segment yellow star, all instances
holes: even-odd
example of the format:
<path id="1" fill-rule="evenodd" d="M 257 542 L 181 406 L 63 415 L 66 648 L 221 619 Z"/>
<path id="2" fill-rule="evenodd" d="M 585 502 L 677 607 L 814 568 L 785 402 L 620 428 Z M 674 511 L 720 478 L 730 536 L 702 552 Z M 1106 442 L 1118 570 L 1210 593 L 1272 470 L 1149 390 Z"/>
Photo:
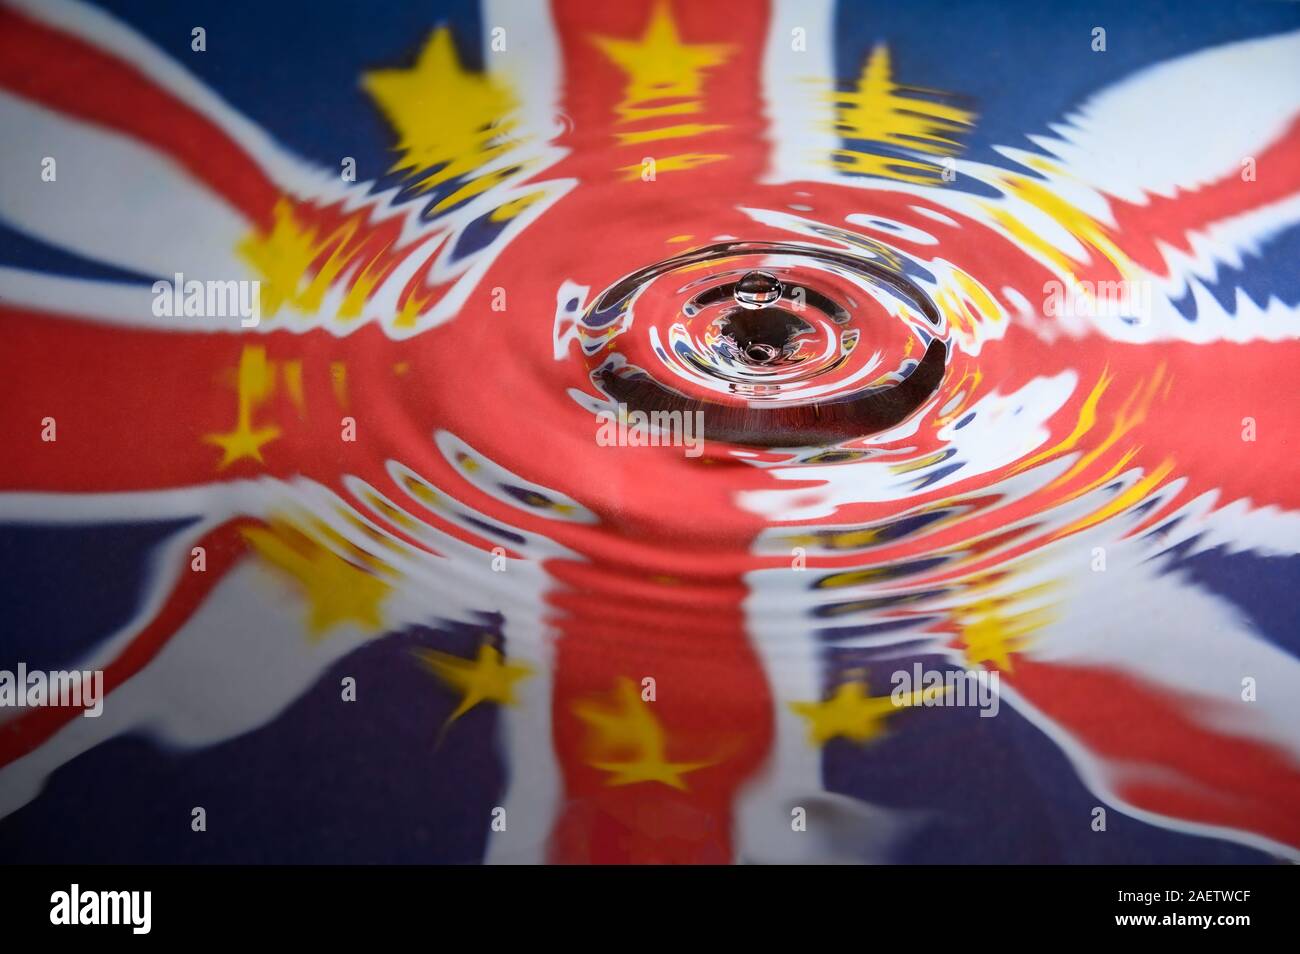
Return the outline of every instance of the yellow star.
<path id="1" fill-rule="evenodd" d="M 656 756 L 649 755 L 636 759 L 619 762 L 591 761 L 589 765 L 613 774 L 605 781 L 608 786 L 621 786 L 646 782 L 657 782 L 681 791 L 686 791 L 687 787 L 681 775 L 708 766 L 709 762 L 674 763 L 666 761 Z"/>
<path id="2" fill-rule="evenodd" d="M 830 96 L 835 114 L 834 129 L 846 138 L 886 144 L 898 149 L 940 156 L 955 156 L 959 150 L 958 133 L 968 130 L 974 123 L 975 113 L 943 102 L 941 92 L 899 85 L 892 79 L 891 58 L 888 48 L 880 44 L 869 56 L 854 90 L 833 92 Z M 868 153 L 859 149 L 842 149 L 835 152 L 837 169 L 919 183 L 933 183 L 938 177 L 939 168 L 934 163 Z"/>
<path id="3" fill-rule="evenodd" d="M 656 782 L 681 791 L 688 790 L 682 775 L 707 766 L 710 762 L 669 762 L 666 758 L 666 732 L 649 705 L 643 701 L 632 680 L 623 678 L 618 681 L 612 700 L 577 702 L 573 708 L 574 713 L 593 729 L 589 747 L 594 754 L 587 764 L 612 774 L 605 782 L 611 787 L 648 782 Z"/>
<path id="4" fill-rule="evenodd" d="M 269 528 L 250 528 L 243 531 L 244 536 L 262 559 L 291 576 L 302 590 L 308 604 L 307 626 L 312 637 L 318 637 L 337 625 L 353 621 L 369 631 L 379 631 L 385 625 L 379 607 L 392 588 L 385 581 L 339 556 L 284 520 L 272 520 Z"/>
<path id="5" fill-rule="evenodd" d="M 510 117 L 518 105 L 513 92 L 494 74 L 467 71 L 460 63 L 450 30 L 442 26 L 432 33 L 412 69 L 384 69 L 365 74 L 362 84 L 398 134 L 398 147 L 404 154 L 393 169 L 434 170 L 419 186 L 422 190 L 471 173 L 512 147 L 506 138 L 516 124 Z"/>
<path id="6" fill-rule="evenodd" d="M 1050 623 L 1053 617 L 1047 609 L 1040 609 L 1019 613 L 1006 613 L 997 600 L 983 600 L 970 607 L 970 614 L 962 623 L 962 637 L 967 665 L 973 668 L 984 662 L 990 662 L 999 670 L 1010 672 L 1013 668 L 1012 655 L 1025 649 L 1033 632 Z"/>
<path id="7" fill-rule="evenodd" d="M 221 448 L 223 455 L 217 467 L 223 469 L 240 460 L 248 458 L 264 464 L 261 450 L 262 446 L 278 438 L 282 432 L 278 427 L 271 425 L 254 429 L 246 422 L 240 422 L 232 432 L 206 435 L 204 440 Z"/>
<path id="8" fill-rule="evenodd" d="M 632 40 L 595 36 L 592 40 L 628 77 L 623 108 L 633 107 L 638 103 L 670 99 L 695 99 L 701 95 L 703 70 L 724 64 L 733 47 L 722 44 L 683 44 L 680 37 L 668 3 L 658 3 L 640 40 Z M 643 112 L 628 114 L 628 118 L 646 118 Z M 680 113 L 682 108 L 677 107 L 672 111 Z"/>
<path id="9" fill-rule="evenodd" d="M 386 258 L 382 251 L 369 247 L 370 233 L 364 226 L 365 214 L 353 215 L 327 231 L 311 221 L 312 210 L 280 199 L 273 209 L 273 222 L 269 228 L 256 228 L 238 245 L 238 253 L 260 274 L 263 317 L 272 318 L 286 304 L 304 313 L 321 312 L 328 294 L 346 276 L 355 276 L 334 313 L 340 320 L 359 317 L 383 274 Z"/>
<path id="10" fill-rule="evenodd" d="M 942 687 L 909 693 L 899 705 L 890 697 L 868 697 L 865 682 L 849 681 L 840 685 L 829 699 L 819 702 L 790 702 L 789 708 L 810 722 L 810 743 L 820 747 L 836 737 L 843 737 L 858 743 L 864 743 L 879 736 L 884 730 L 885 718 L 908 706 L 920 704 L 943 693 Z"/>
<path id="11" fill-rule="evenodd" d="M 263 445 L 279 437 L 282 431 L 274 425 L 252 428 L 253 410 L 268 399 L 274 391 L 275 379 L 274 365 L 267 360 L 266 349 L 260 346 L 244 346 L 236 376 L 237 397 L 237 420 L 233 430 L 225 433 L 204 435 L 203 441 L 222 448 L 223 456 L 218 468 L 223 469 L 244 458 L 250 458 L 263 463 L 261 449 Z"/>
<path id="12" fill-rule="evenodd" d="M 521 664 L 503 663 L 503 658 L 497 649 L 485 643 L 480 648 L 476 659 L 471 661 L 458 656 L 430 650 L 418 650 L 416 654 L 424 665 L 440 679 L 461 694 L 461 702 L 448 719 L 448 725 L 480 703 L 487 702 L 510 705 L 515 704 L 514 683 L 532 674 L 532 668 Z"/>
<path id="13" fill-rule="evenodd" d="M 239 252 L 261 275 L 262 310 L 268 317 L 276 314 L 283 305 L 290 304 L 304 309 L 310 303 L 318 303 L 333 276 L 312 275 L 312 267 L 325 250 L 328 237 L 318 235 L 317 230 L 300 221 L 291 203 L 282 198 L 274 205 L 272 226 L 265 230 L 255 230 L 240 243 Z M 308 277 L 309 291 L 304 293 L 301 288 L 304 277 Z"/>

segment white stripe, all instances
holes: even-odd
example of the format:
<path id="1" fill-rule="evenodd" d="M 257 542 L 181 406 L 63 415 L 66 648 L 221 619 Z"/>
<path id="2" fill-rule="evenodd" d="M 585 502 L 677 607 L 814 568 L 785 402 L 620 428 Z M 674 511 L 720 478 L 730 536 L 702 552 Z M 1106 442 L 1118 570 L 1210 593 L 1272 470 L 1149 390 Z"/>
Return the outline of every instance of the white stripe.
<path id="1" fill-rule="evenodd" d="M 809 741 L 807 722 L 790 709 L 789 703 L 815 701 L 823 698 L 823 646 L 804 619 L 794 620 L 769 612 L 768 600 L 760 598 L 776 578 L 797 584 L 813 576 L 788 570 L 750 572 L 745 579 L 749 593 L 745 602 L 746 630 L 763 666 L 774 704 L 774 734 L 768 758 L 760 773 L 746 784 L 735 799 L 736 861 L 775 864 L 884 862 L 909 826 L 900 813 L 825 790 L 822 781 L 822 750 Z M 802 810 L 806 828 L 798 831 L 793 824 L 796 810 Z"/>
<path id="2" fill-rule="evenodd" d="M 518 705 L 500 708 L 499 727 L 509 782 L 502 806 L 506 811 L 506 831 L 488 831 L 485 861 L 495 864 L 536 864 L 545 862 L 547 843 L 562 806 L 559 766 L 553 749 L 551 716 L 554 664 L 551 633 L 543 624 L 545 591 L 553 584 L 538 564 L 512 562 L 501 576 L 510 578 L 512 586 L 524 585 L 538 602 L 532 619 L 512 613 L 505 626 L 505 648 L 511 660 L 529 665 L 535 674 L 517 684 Z M 560 111 L 562 60 L 560 45 L 548 4 L 519 3 L 514 0 L 485 0 L 482 6 L 484 64 L 487 70 L 508 82 L 521 104 L 516 118 L 521 133 L 540 145 L 555 137 L 566 122 Z M 491 50 L 493 28 L 505 30 L 506 51 Z M 548 165 L 555 159 L 539 153 L 538 159 Z M 511 162 L 520 157 L 512 151 Z"/>
<path id="3" fill-rule="evenodd" d="M 1088 99 L 1067 121 L 1053 128 L 1057 136 L 1035 138 L 1036 144 L 1059 158 L 1069 174 L 1107 193 L 1132 202 L 1145 203 L 1147 193 L 1170 197 L 1240 172 L 1243 158 L 1260 155 L 1295 120 L 1300 103 L 1300 32 L 1222 45 L 1152 66 Z"/>
<path id="4" fill-rule="evenodd" d="M 260 167 L 286 191 L 300 191 L 318 194 L 332 183 L 341 192 L 341 181 L 335 169 L 312 171 L 296 157 L 280 148 L 262 128 L 239 113 L 175 60 L 123 23 L 99 8 L 70 0 L 11 0 L 11 5 L 22 10 L 29 17 L 47 24 L 114 55 L 204 116 L 255 160 Z"/>
<path id="5" fill-rule="evenodd" d="M 314 646 L 304 638 L 299 602 L 284 599 L 265 570 L 247 562 L 227 575 L 188 621 L 145 668 L 106 696 L 100 718 L 74 717 L 48 741 L 0 770 L 0 817 L 10 814 L 38 795 L 48 775 L 75 757 L 125 732 L 144 730 L 161 743 L 190 748 L 210 745 L 246 733 L 274 719 L 307 690 L 332 663 L 365 642 L 368 636 L 351 628 L 333 630 L 329 638 Z M 115 784 L 130 787 L 131 779 L 119 779 Z"/>
<path id="6" fill-rule="evenodd" d="M 1300 862 L 1300 851 L 1260 835 L 1216 825 L 1192 822 L 1159 814 L 1133 805 L 1117 795 L 1114 788 L 1116 767 L 1095 755 L 1066 728 L 1053 721 L 1022 697 L 1004 681 L 1000 689 L 1000 696 L 1041 731 L 1067 756 L 1085 786 L 1111 806 L 1134 818 L 1156 826 L 1192 835 L 1228 840 L 1295 862 Z M 1088 820 L 1081 820 L 1080 824 L 1087 824 Z"/>
<path id="7" fill-rule="evenodd" d="M 1038 552 L 1036 561 L 1026 561 L 1014 584 L 1018 589 L 1055 578 L 1066 581 L 1068 598 L 1057 605 L 1058 621 L 1042 631 L 1025 653 L 1036 661 L 1056 664 L 1096 666 L 1128 674 L 1196 702 L 1196 720 L 1213 732 L 1264 740 L 1300 758 L 1300 742 L 1295 731 L 1300 722 L 1300 660 L 1255 632 L 1247 617 L 1231 604 L 1188 580 L 1187 573 L 1165 573 L 1166 559 L 1151 557 L 1158 544 L 1147 538 L 1116 539 L 1114 527 L 1098 527 Z M 1241 697 L 1244 677 L 1255 678 L 1259 688 L 1258 701 L 1245 703 Z M 1095 546 L 1105 547 L 1105 571 L 1092 572 L 1089 559 Z"/>
<path id="8" fill-rule="evenodd" d="M 504 628 L 504 649 L 511 663 L 528 665 L 534 674 L 516 683 L 516 705 L 500 707 L 498 729 L 507 779 L 506 793 L 500 807 L 505 808 L 506 827 L 504 831 L 489 830 L 484 861 L 490 864 L 541 864 L 547 861 L 547 845 L 563 806 L 559 763 L 553 745 L 552 714 L 555 633 L 543 628 L 540 611 L 534 620 L 522 620 L 512 613 Z M 539 570 L 521 577 L 515 568 L 506 571 L 517 584 L 530 586 L 540 598 L 552 582 Z"/>
<path id="9" fill-rule="evenodd" d="M 763 182 L 767 184 L 828 179 L 830 155 L 840 144 L 832 128 L 832 112 L 827 94 L 834 89 L 834 68 L 833 3 L 829 0 L 776 0 L 773 5 L 762 69 L 763 96 L 769 121 L 768 138 L 771 144 L 771 166 Z M 801 30 L 806 43 L 803 51 L 792 48 L 796 30 Z"/>
<path id="10" fill-rule="evenodd" d="M 67 117 L 0 91 L 0 128 L 23 131 L 0 140 L 0 161 L 8 171 L 0 180 L 0 216 L 18 230 L 91 259 L 153 276 L 169 276 L 178 271 L 197 279 L 242 279 L 251 274 L 233 250 L 249 229 L 239 214 L 171 160 L 129 138 Z M 41 181 L 42 160 L 47 156 L 56 160 L 56 182 Z"/>

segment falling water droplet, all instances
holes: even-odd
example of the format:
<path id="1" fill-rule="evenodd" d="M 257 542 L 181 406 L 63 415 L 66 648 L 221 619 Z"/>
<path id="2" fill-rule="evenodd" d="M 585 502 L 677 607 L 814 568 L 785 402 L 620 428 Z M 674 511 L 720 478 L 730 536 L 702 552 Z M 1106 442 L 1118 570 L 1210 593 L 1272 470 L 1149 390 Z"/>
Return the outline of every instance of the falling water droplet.
<path id="1" fill-rule="evenodd" d="M 743 307 L 754 309 L 763 307 L 779 300 L 782 290 L 781 282 L 770 273 L 755 270 L 747 273 L 737 282 L 734 292 L 734 299 Z"/>

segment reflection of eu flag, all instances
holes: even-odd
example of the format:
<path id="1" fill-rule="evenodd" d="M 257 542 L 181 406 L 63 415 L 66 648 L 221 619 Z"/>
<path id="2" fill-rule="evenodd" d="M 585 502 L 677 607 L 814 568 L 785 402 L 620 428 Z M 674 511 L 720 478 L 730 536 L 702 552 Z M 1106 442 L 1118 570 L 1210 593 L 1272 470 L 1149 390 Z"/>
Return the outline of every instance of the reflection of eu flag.
<path id="1" fill-rule="evenodd" d="M 1300 616 L 1294 409 L 1258 359 L 1295 361 L 1300 310 L 1300 9 L 1250 1 L 1198 9 L 1106 3 L 1083 12 L 1030 4 L 682 3 L 522 5 L 491 1 L 373 11 L 349 4 L 189 5 L 18 3 L 0 13 L 0 388 L 0 578 L 6 615 L 0 669 L 102 669 L 108 697 L 98 720 L 60 708 L 0 711 L 0 836 L 12 861 L 276 862 L 853 860 L 899 862 L 1263 862 L 1300 852 Z M 919 243 L 951 225 L 990 274 L 988 296 L 1041 332 L 1031 295 L 1062 261 L 1155 274 L 1169 306 L 1157 330 L 1050 328 L 1017 371 L 1070 393 L 1020 458 L 983 462 L 974 411 L 958 402 L 940 434 L 965 448 L 924 458 L 908 492 L 931 495 L 890 522 L 865 481 L 850 505 L 799 502 L 809 523 L 761 509 L 785 488 L 778 455 L 749 455 L 724 493 L 697 475 L 672 488 L 650 468 L 609 475 L 589 434 L 562 434 L 571 381 L 530 389 L 527 379 L 574 357 L 575 319 L 593 286 L 697 243 L 817 217 Z M 257 283 L 265 318 L 254 332 L 203 313 L 158 315 L 154 288 L 174 277 Z M 998 673 L 999 715 L 943 704 L 888 709 L 892 675 L 913 669 Z M 1041 616 L 985 596 L 1008 565 L 1069 536 L 1082 542 Z M 1089 472 L 1090 488 L 1123 502 L 1093 517 L 1050 492 L 1111 428 L 1115 446 L 1168 450 L 1132 489 L 1125 464 Z M 1143 397 L 1111 410 L 1139 350 L 1159 354 L 1182 413 L 1142 420 Z M 763 600 L 786 534 L 809 563 L 787 602 Z M 969 337 L 994 398 L 1002 331 Z M 640 525 L 623 505 L 638 492 L 660 501 L 668 529 Z M 799 640 L 765 637 L 767 608 L 799 619 Z M 641 562 L 653 567 L 622 588 L 602 576 Z M 727 511 L 719 545 L 689 535 Z M 1014 480 L 1060 464 L 1032 493 Z M 578 264 L 561 273 L 550 256 L 576 247 Z M 666 651 L 686 633 L 700 657 Z"/>

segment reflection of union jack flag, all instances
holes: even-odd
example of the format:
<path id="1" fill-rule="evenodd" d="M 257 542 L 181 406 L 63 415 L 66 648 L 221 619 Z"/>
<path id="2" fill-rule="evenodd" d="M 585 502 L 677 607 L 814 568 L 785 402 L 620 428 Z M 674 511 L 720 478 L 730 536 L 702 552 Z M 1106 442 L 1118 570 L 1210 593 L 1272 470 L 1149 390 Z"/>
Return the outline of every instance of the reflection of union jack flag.
<path id="1" fill-rule="evenodd" d="M 441 15 L 288 5 L 257 13 L 44 2 L 0 8 L 0 446 L 0 512 L 6 616 L 0 668 L 102 668 L 108 697 L 98 720 L 59 708 L 0 710 L 0 834 L 16 860 L 527 860 L 1258 861 L 1300 853 L 1300 529 L 1294 367 L 1300 352 L 1300 11 L 1286 5 L 1233 3 L 1187 16 L 1114 4 L 1082 13 L 908 4 L 879 15 L 821 3 L 487 3 Z M 597 447 L 573 320 L 590 293 L 638 267 L 722 236 L 841 241 L 855 233 L 886 239 L 924 263 L 956 343 L 944 385 L 924 420 L 832 455 L 710 452 L 702 463 L 644 449 Z M 999 672 L 1001 712 L 888 704 L 890 673 L 914 665 Z M 259 282 L 259 325 L 158 310 L 155 282 Z M 1144 320 L 1041 313 L 1044 287 L 1132 281 L 1155 288 Z M 194 805 L 220 838 L 189 837 Z"/>

